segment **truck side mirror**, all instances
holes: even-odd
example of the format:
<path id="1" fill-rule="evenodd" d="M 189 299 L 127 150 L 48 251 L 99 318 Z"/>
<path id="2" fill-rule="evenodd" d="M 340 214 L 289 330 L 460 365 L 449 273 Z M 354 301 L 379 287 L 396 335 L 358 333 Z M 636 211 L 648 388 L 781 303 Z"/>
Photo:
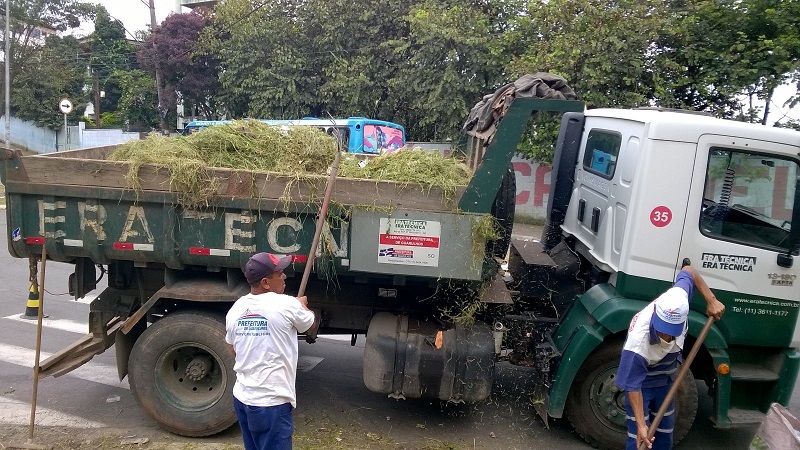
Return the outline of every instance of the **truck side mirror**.
<path id="1" fill-rule="evenodd" d="M 786 268 L 792 267 L 794 255 L 800 248 L 800 178 L 796 180 L 795 195 L 792 216 L 791 227 L 788 238 L 788 243 L 786 253 L 780 253 L 777 257 L 777 262 L 778 266 Z"/>

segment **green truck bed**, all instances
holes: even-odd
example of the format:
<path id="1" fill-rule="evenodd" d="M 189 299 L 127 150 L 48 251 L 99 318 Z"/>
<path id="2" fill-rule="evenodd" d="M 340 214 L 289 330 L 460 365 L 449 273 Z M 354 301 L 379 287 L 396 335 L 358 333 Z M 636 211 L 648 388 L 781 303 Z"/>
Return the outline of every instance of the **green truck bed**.
<path id="1" fill-rule="evenodd" d="M 292 255 L 300 271 L 309 253 L 319 208 L 328 177 L 314 176 L 300 179 L 275 173 L 260 173 L 214 168 L 209 171 L 217 186 L 207 207 L 185 208 L 171 188 L 167 169 L 146 165 L 139 169 L 139 187 L 133 190 L 126 179 L 129 163 L 105 160 L 115 146 L 29 156 L 5 149 L 0 174 L 6 190 L 10 254 L 20 258 L 40 254 L 44 242 L 50 259 L 68 262 L 87 257 L 97 264 L 108 264 L 116 259 L 134 261 L 137 265 L 158 264 L 177 270 L 200 265 L 208 270 L 239 269 L 253 252 L 266 251 Z M 319 263 L 333 268 L 340 277 L 351 272 L 382 275 L 398 275 L 475 280 L 480 278 L 485 246 L 483 238 L 473 233 L 473 227 L 485 215 L 458 211 L 456 206 L 464 188 L 449 196 L 435 188 L 428 190 L 416 185 L 380 181 L 338 178 L 318 251 Z"/>

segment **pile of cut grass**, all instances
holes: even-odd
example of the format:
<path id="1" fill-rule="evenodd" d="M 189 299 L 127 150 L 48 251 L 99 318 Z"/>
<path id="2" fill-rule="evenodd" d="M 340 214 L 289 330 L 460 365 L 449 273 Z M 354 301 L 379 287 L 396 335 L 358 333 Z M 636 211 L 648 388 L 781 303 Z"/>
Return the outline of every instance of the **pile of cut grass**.
<path id="1" fill-rule="evenodd" d="M 129 170 L 126 176 L 127 184 L 137 190 L 140 188 L 139 173 L 141 166 L 150 164 L 168 169 L 170 176 L 170 191 L 177 193 L 180 203 L 191 205 L 201 205 L 206 203 L 216 189 L 216 185 L 206 170 L 207 164 L 200 155 L 197 149 L 187 143 L 185 138 L 172 138 L 154 134 L 143 140 L 131 141 L 122 145 L 107 158 L 116 161 L 127 161 L 130 165 Z"/>
<path id="2" fill-rule="evenodd" d="M 471 173 L 468 167 L 457 159 L 452 157 L 445 157 L 437 153 L 416 148 L 414 149 L 403 149 L 362 160 L 354 155 L 349 154 L 340 162 L 339 176 L 347 178 L 356 178 L 376 180 L 385 180 L 403 183 L 412 183 L 420 185 L 429 190 L 434 187 L 442 189 L 447 197 L 452 197 L 459 187 L 467 185 L 471 177 Z"/>
<path id="3" fill-rule="evenodd" d="M 180 169 L 175 160 L 186 159 L 198 161 L 204 166 L 263 172 L 268 171 L 294 175 L 313 174 L 324 174 L 333 159 L 337 147 L 334 139 L 318 129 L 311 127 L 293 127 L 286 130 L 257 121 L 234 121 L 228 124 L 215 125 L 188 136 L 166 137 L 154 134 L 141 141 L 132 141 L 122 145 L 110 155 L 109 159 L 132 162 L 132 171 L 138 171 L 142 164 L 152 164 L 173 169 Z"/>
<path id="4" fill-rule="evenodd" d="M 136 189 L 140 188 L 139 171 L 143 165 L 149 164 L 168 169 L 170 176 L 170 191 L 177 193 L 181 202 L 191 206 L 207 205 L 217 186 L 207 170 L 212 167 L 261 172 L 275 172 L 299 178 L 311 175 L 325 175 L 333 161 L 337 148 L 336 139 L 314 127 L 276 127 L 257 121 L 234 121 L 228 124 L 215 125 L 188 136 L 172 137 L 152 135 L 143 140 L 123 144 L 108 157 L 112 160 L 130 162 L 130 169 L 127 178 L 128 185 Z M 471 176 L 469 169 L 457 159 L 418 149 L 402 149 L 395 152 L 365 159 L 347 153 L 340 162 L 339 177 L 389 181 L 420 185 L 429 190 L 435 187 L 443 189 L 446 197 L 453 198 L 457 188 L 467 184 Z"/>
<path id="5" fill-rule="evenodd" d="M 332 162 L 337 148 L 335 139 L 315 127 L 293 127 L 283 128 L 269 125 L 259 121 L 233 121 L 232 123 L 213 126 L 185 138 L 188 144 L 197 149 L 209 166 L 255 171 L 269 171 L 293 175 L 324 174 Z"/>

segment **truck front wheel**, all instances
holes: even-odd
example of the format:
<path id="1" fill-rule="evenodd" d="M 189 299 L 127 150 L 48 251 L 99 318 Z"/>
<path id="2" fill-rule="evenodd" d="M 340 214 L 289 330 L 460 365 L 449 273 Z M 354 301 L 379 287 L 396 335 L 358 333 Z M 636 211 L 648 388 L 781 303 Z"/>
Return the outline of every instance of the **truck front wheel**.
<path id="1" fill-rule="evenodd" d="M 622 349 L 623 342 L 617 342 L 602 345 L 585 360 L 580 370 L 576 375 L 568 395 L 565 407 L 566 416 L 575 429 L 587 442 L 596 447 L 607 449 L 615 449 L 624 448 L 627 436 L 625 402 L 625 393 L 617 388 L 614 383 Z M 676 393 L 676 422 L 673 435 L 674 445 L 683 439 L 691 428 L 697 411 L 698 395 L 694 377 L 689 370 Z"/>
<path id="2" fill-rule="evenodd" d="M 166 316 L 149 326 L 135 343 L 128 364 L 129 379 L 132 392 L 144 410 L 164 428 L 173 433 L 193 437 L 207 436 L 218 433 L 228 428 L 236 422 L 232 401 L 232 390 L 235 379 L 233 354 L 229 351 L 225 342 L 225 328 L 222 317 L 201 312 L 183 312 Z"/>

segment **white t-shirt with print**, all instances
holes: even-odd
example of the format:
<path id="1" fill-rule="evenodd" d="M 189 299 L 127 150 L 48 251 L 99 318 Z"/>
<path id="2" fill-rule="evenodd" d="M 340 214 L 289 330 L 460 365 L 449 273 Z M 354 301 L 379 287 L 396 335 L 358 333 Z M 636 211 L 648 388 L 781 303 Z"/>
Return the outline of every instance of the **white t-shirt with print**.
<path id="1" fill-rule="evenodd" d="M 314 315 L 311 311 L 304 309 L 296 298 L 286 295 L 271 292 L 262 294 L 248 294 L 242 297 L 233 304 L 226 316 L 226 341 L 234 347 L 236 354 L 234 369 L 237 376 L 233 391 L 234 396 L 243 403 L 250 406 L 273 406 L 289 403 L 296 408 L 296 394 L 295 385 L 298 354 L 298 332 L 306 332 L 314 324 Z"/>

